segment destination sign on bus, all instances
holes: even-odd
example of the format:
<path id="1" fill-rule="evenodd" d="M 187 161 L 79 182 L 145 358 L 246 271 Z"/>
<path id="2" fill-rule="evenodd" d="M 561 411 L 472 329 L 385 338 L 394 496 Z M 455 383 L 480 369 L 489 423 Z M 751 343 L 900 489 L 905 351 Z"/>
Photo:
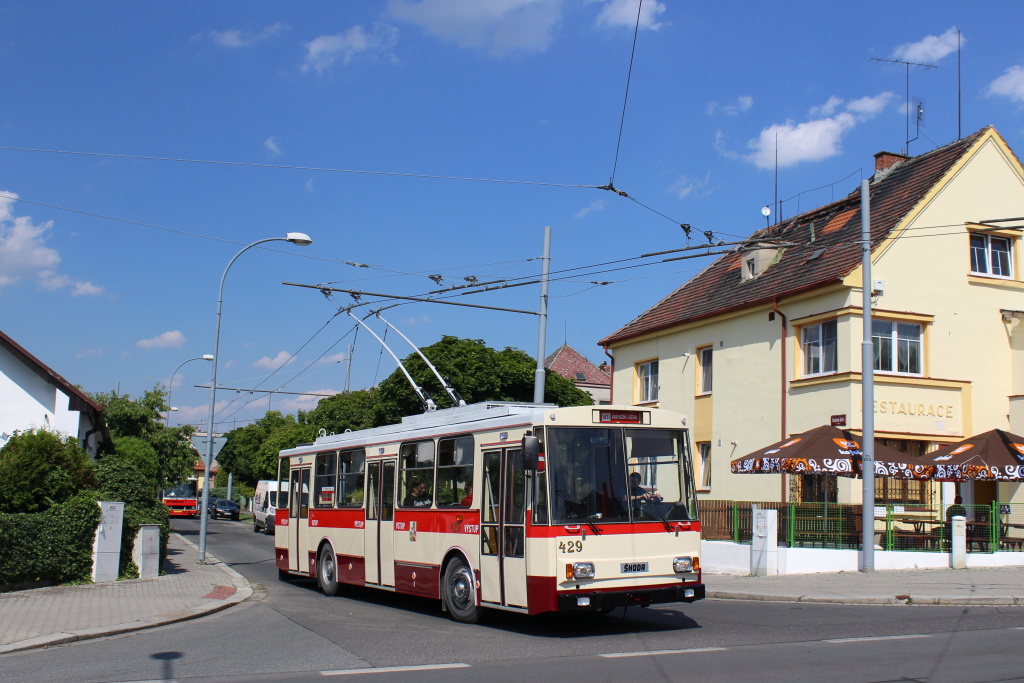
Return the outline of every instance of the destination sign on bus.
<path id="1" fill-rule="evenodd" d="M 597 417 L 596 422 L 603 424 L 649 424 L 649 413 L 645 411 L 607 410 L 595 411 Z"/>

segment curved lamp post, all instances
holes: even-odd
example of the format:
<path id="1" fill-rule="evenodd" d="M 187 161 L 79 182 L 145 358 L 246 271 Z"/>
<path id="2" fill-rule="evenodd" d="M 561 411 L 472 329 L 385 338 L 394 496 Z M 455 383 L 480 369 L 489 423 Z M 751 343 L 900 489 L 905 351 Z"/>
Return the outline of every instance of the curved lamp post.
<path id="1" fill-rule="evenodd" d="M 210 469 L 213 458 L 213 441 L 217 375 L 219 360 L 219 343 L 224 283 L 229 270 L 236 260 L 247 250 L 258 245 L 275 241 L 286 241 L 301 246 L 307 246 L 313 242 L 307 234 L 296 232 L 288 232 L 285 237 L 266 238 L 249 244 L 239 251 L 227 264 L 220 281 L 217 304 L 214 348 L 206 443 L 206 453 L 203 457 L 204 463 L 204 479 L 201 509 L 199 548 L 199 563 L 206 563 L 207 526 L 210 484 Z"/>
<path id="2" fill-rule="evenodd" d="M 170 377 L 170 380 L 168 384 L 168 393 L 167 400 L 168 408 L 165 425 L 169 427 L 169 423 L 170 413 L 176 409 L 172 407 L 171 397 L 173 382 L 173 380 L 179 370 L 186 364 L 193 361 L 200 360 L 213 361 L 215 357 L 211 354 L 205 354 L 199 357 L 191 358 L 179 364 Z"/>

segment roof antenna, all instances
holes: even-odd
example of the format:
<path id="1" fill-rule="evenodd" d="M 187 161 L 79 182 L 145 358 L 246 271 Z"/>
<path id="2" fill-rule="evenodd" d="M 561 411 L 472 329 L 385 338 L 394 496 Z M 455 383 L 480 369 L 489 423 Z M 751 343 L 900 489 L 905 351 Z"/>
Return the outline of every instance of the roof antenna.
<path id="1" fill-rule="evenodd" d="M 391 356 L 395 361 L 411 385 L 414 391 L 423 404 L 425 412 L 432 412 L 436 410 L 437 406 L 431 397 L 415 381 L 397 356 L 375 332 L 361 320 L 352 314 L 351 310 L 346 310 L 347 314 L 360 325 L 362 325 L 382 346 Z"/>
<path id="2" fill-rule="evenodd" d="M 452 401 L 453 405 L 461 406 L 465 406 L 466 402 L 456 390 L 451 385 L 447 378 L 443 378 L 434 366 L 416 345 L 411 342 L 404 334 L 380 315 L 380 311 L 376 311 L 374 315 L 383 322 L 405 340 L 409 344 L 435 375 Z"/>
<path id="3" fill-rule="evenodd" d="M 916 63 L 898 59 L 888 59 L 873 57 L 871 61 L 899 64 L 905 65 L 906 74 L 905 78 L 906 114 L 906 132 L 905 136 L 906 144 L 903 151 L 905 155 L 909 156 L 909 142 L 914 141 L 909 138 L 909 126 L 911 105 L 909 91 L 909 66 L 920 67 L 925 70 L 939 68 L 936 64 Z M 918 139 L 915 136 L 914 140 Z"/>

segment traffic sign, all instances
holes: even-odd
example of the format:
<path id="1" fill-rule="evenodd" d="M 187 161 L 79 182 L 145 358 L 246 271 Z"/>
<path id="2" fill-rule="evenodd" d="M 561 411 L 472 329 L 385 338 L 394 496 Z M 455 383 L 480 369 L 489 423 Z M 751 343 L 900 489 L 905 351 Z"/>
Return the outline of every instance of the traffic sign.
<path id="1" fill-rule="evenodd" d="M 190 439 L 204 461 L 208 454 L 208 439 L 206 435 L 193 435 Z M 215 459 L 227 441 L 227 437 L 221 436 L 215 436 L 213 439 L 213 449 L 212 454 Z"/>

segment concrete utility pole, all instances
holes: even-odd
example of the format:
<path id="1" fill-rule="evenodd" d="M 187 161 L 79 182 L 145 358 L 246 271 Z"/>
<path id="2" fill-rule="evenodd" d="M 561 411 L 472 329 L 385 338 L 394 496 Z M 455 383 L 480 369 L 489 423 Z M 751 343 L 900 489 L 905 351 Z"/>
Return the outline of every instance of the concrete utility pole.
<path id="1" fill-rule="evenodd" d="M 551 226 L 544 226 L 544 237 L 542 263 L 541 290 L 539 320 L 537 367 L 535 375 L 534 398 L 534 403 L 543 403 L 544 399 L 545 377 L 545 370 L 544 366 L 545 356 L 547 317 L 551 236 Z"/>
<path id="2" fill-rule="evenodd" d="M 871 572 L 875 571 L 874 560 L 874 397 L 871 298 L 873 287 L 871 263 L 870 208 L 870 181 L 866 179 L 861 182 L 862 246 L 862 297 L 863 319 L 862 360 L 862 475 L 863 487 L 861 572 Z"/>

